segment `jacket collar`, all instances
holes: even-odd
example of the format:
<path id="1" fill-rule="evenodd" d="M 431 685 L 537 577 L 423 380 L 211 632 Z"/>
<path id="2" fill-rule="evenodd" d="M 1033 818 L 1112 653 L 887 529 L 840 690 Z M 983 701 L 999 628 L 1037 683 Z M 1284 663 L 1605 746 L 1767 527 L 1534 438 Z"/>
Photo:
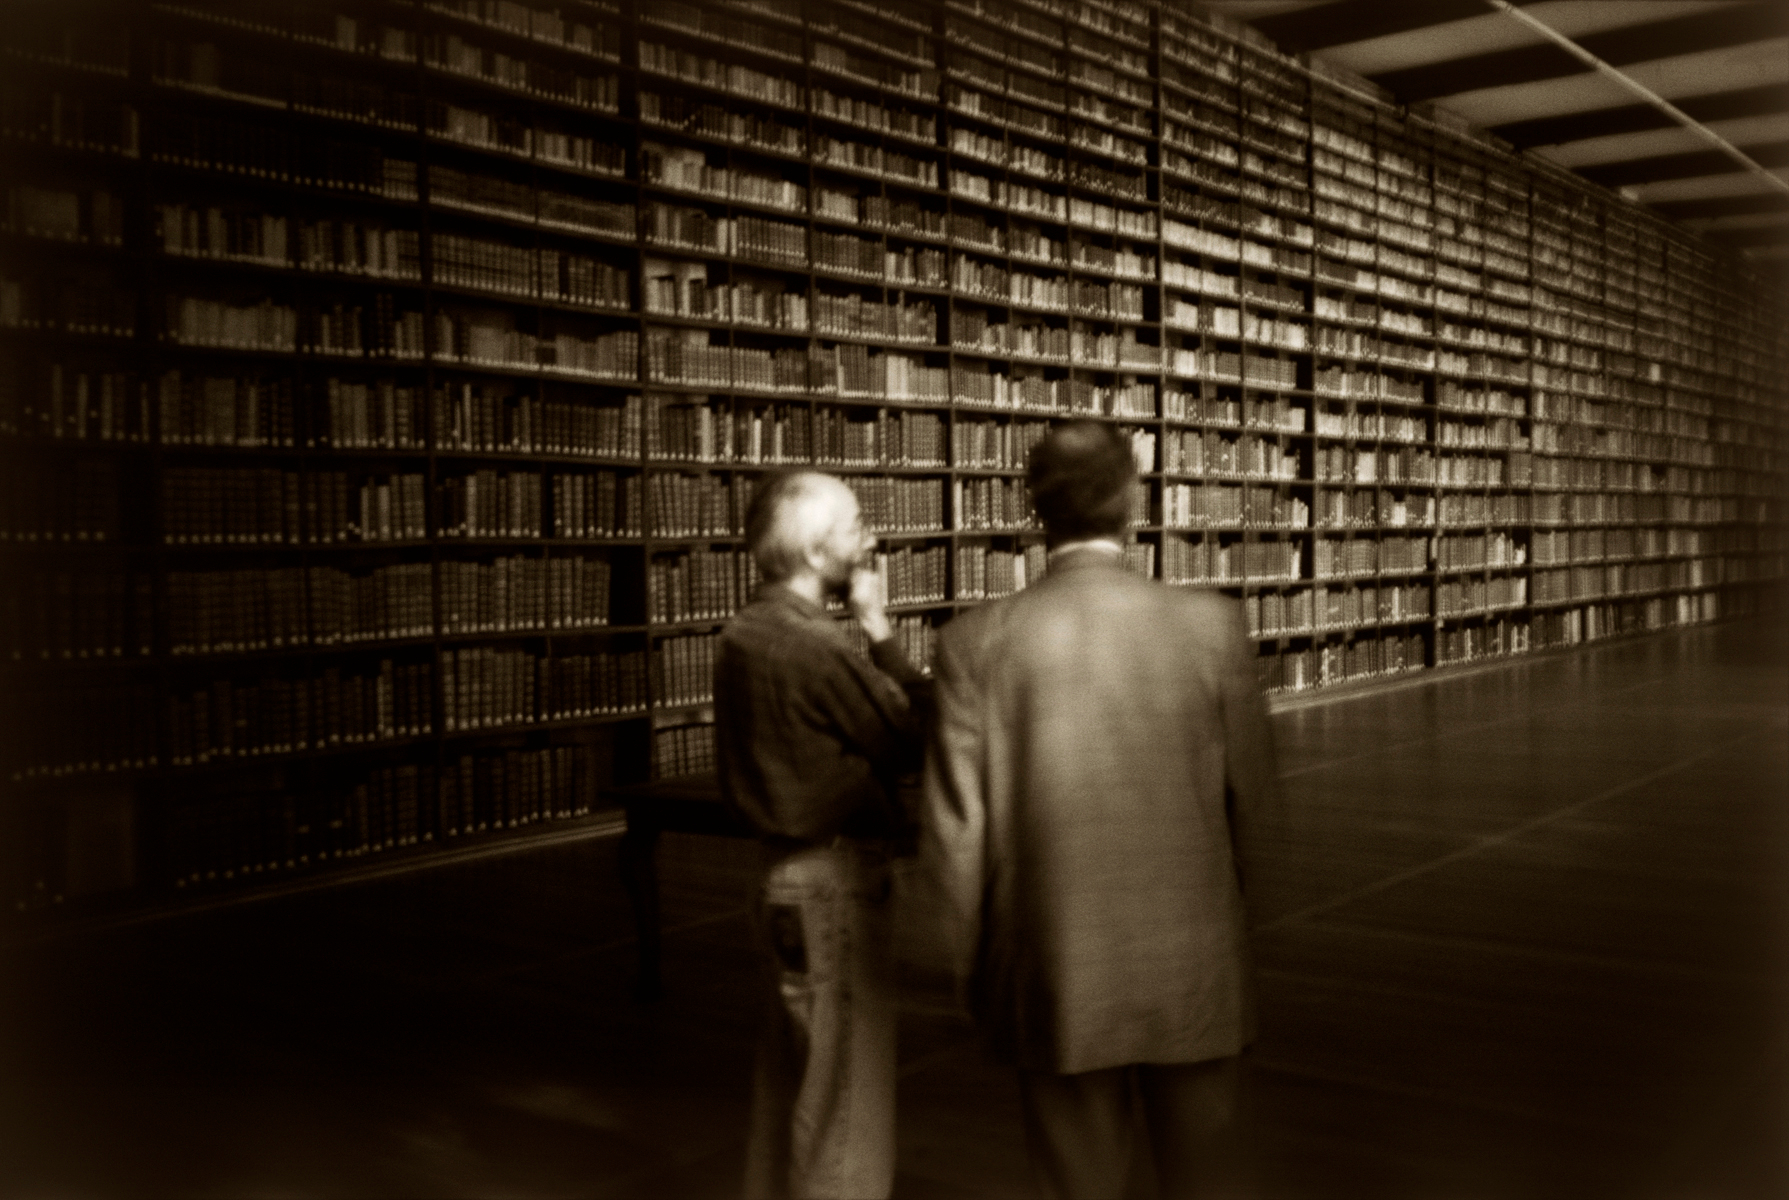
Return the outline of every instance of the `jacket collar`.
<path id="1" fill-rule="evenodd" d="M 1103 549 L 1083 545 L 1070 548 L 1063 552 L 1054 553 L 1049 556 L 1045 577 L 1061 572 L 1084 569 L 1123 569 L 1122 553 L 1116 556 Z"/>
<path id="2" fill-rule="evenodd" d="M 828 615 L 822 607 L 814 603 L 784 583 L 774 582 L 761 585 L 757 596 L 758 600 L 782 606 L 792 610 L 800 616 L 811 619 L 828 619 Z"/>

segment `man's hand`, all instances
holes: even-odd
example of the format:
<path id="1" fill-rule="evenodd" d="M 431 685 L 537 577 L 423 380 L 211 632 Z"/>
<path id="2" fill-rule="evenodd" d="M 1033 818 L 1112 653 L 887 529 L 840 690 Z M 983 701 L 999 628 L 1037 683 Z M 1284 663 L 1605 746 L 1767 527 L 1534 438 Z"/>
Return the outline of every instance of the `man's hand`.
<path id="1" fill-rule="evenodd" d="M 883 607 L 881 578 L 875 571 L 859 565 L 852 573 L 848 602 L 850 613 L 860 622 L 871 642 L 880 642 L 892 636 L 894 632 Z"/>

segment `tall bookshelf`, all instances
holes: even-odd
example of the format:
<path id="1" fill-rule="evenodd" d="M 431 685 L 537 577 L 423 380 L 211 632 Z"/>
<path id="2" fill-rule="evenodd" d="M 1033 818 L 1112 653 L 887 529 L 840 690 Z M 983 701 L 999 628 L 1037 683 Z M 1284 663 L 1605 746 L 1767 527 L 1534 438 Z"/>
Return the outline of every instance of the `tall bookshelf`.
<path id="1" fill-rule="evenodd" d="M 120 887 L 141 899 L 445 846 L 586 816 L 610 789 L 710 766 L 714 634 L 757 584 L 739 533 L 754 483 L 776 465 L 811 462 L 846 478 L 878 532 L 898 636 L 920 660 L 953 612 L 1035 581 L 1046 564 L 1021 481 L 1026 450 L 1056 420 L 1111 419 L 1130 436 L 1145 476 L 1128 563 L 1173 585 L 1218 586 L 1243 598 L 1269 690 L 1292 691 L 1747 613 L 1785 573 L 1784 300 L 1742 267 L 1635 207 L 1436 120 L 1417 119 L 1173 6 L 1058 0 L 746 0 L 740 4 L 187 0 L 181 4 L 22 4 L 5 17 L 0 135 L 7 161 L 0 323 L 6 717 L 4 899 L 27 913 Z"/>

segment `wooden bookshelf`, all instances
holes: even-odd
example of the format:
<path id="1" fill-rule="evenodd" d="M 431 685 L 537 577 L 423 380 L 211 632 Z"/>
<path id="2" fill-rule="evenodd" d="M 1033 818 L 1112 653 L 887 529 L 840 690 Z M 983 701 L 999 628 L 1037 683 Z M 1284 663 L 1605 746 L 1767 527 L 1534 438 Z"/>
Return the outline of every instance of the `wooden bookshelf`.
<path id="1" fill-rule="evenodd" d="M 1746 613 L 1784 576 L 1784 299 L 1741 265 L 1610 194 L 1316 79 L 1291 59 L 1167 6 L 1035 0 L 496 4 L 475 0 L 23 5 L 1 48 L 0 143 L 11 166 L 0 216 L 0 417 L 7 717 L 4 900 L 22 912 L 211 888 L 586 815 L 613 791 L 711 769 L 713 636 L 757 584 L 739 533 L 755 480 L 783 463 L 815 463 L 846 478 L 878 532 L 899 637 L 921 659 L 953 612 L 1036 580 L 1045 560 L 1022 486 L 1024 454 L 1055 420 L 1092 415 L 1122 426 L 1145 469 L 1130 565 L 1176 585 L 1220 587 L 1243 598 L 1269 690 L 1293 691 Z"/>

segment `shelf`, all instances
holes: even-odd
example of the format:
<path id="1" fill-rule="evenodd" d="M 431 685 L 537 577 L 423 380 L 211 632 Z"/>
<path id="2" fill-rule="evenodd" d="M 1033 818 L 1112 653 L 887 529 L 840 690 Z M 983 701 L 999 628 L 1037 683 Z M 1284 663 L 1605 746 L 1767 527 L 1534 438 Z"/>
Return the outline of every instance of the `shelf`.
<path id="1" fill-rule="evenodd" d="M 1135 528 L 1156 575 L 1222 573 L 1200 584 L 1318 610 L 1259 638 L 1269 683 L 1332 679 L 1344 641 L 1396 642 L 1414 665 L 1481 655 L 1457 629 L 1505 623 L 1516 639 L 1596 605 L 1667 623 L 1698 594 L 1737 595 L 1753 583 L 1675 585 L 1626 593 L 1339 624 L 1322 617 L 1322 591 L 1394 588 L 1433 610 L 1439 585 L 1621 567 L 1653 584 L 1701 558 L 1775 571 L 1781 494 L 1763 495 L 1789 458 L 1778 314 L 1753 301 L 1748 281 L 1661 224 L 1605 198 L 1603 226 L 1547 215 L 1577 194 L 1502 154 L 1363 106 L 1284 60 L 1161 5 L 1018 6 L 1019 28 L 940 0 L 916 24 L 862 0 L 841 0 L 792 19 L 746 6 L 701 9 L 696 30 L 662 24 L 648 5 L 548 9 L 477 8 L 504 26 L 426 5 L 356 6 L 342 41 L 149 5 L 131 36 L 203 42 L 404 98 L 328 101 L 272 76 L 269 97 L 158 83 L 75 63 L 20 71 L 21 113 L 49 92 L 113 123 L 88 146 L 50 146 L 42 123 L 0 130 L 23 184 L 55 191 L 30 233 L 0 232 L 14 259 L 1 288 L 0 460 L 44 511 L 0 518 L 0 579 L 32 602 L 67 594 L 76 644 L 123 645 L 140 631 L 92 625 L 89 594 L 147 615 L 151 645 L 170 645 L 169 580 L 199 570 L 244 603 L 277 571 L 350 577 L 371 598 L 403 569 L 427 571 L 427 621 L 377 619 L 389 628 L 432 628 L 444 568 L 544 588 L 545 571 L 584 571 L 579 613 L 726 612 L 750 599 L 743 538 L 643 530 L 736 526 L 745 485 L 782 463 L 672 457 L 645 446 L 736 446 L 712 426 L 750 414 L 779 446 L 828 446 L 817 466 L 859 486 L 927 492 L 926 525 L 881 537 L 941 597 L 966 591 L 967 556 L 1041 544 L 1030 524 L 961 530 L 952 490 L 998 491 L 1003 513 L 1021 496 L 1027 427 L 1087 415 L 1118 424 L 1154 462 L 1170 462 L 1163 439 L 1258 441 L 1296 459 L 1296 476 L 1144 470 L 1150 491 L 1185 488 L 1225 519 Z M 271 769 L 374 795 L 400 766 L 421 777 L 470 758 L 588 745 L 601 788 L 701 765 L 692 705 L 669 705 L 646 658 L 645 709 L 174 768 L 165 729 L 149 738 L 162 767 L 32 783 L 44 796 L 97 779 L 172 797 Z M 211 481 L 200 517 L 222 531 L 223 492 L 268 469 L 305 482 L 342 472 L 348 511 L 291 528 L 342 528 L 396 476 L 420 482 L 424 528 L 451 527 L 443 484 L 477 471 L 539 478 L 538 513 L 480 518 L 483 528 L 641 528 L 629 536 L 161 544 L 165 484 L 181 469 Z M 418 264 L 474 254 L 545 250 L 627 271 L 626 295 L 641 298 L 643 259 L 669 261 L 674 288 L 746 285 L 745 307 L 783 325 L 574 303 L 560 296 L 606 294 L 585 281 L 505 292 L 438 281 L 296 267 L 299 220 L 412 228 Z M 724 617 L 665 622 L 444 633 L 250 651 L 0 663 L 0 672 L 52 693 L 380 659 L 569 646 L 652 655 L 716 633 Z M 924 367 L 904 395 L 772 387 L 715 383 L 633 377 L 673 358 L 605 342 L 606 375 L 540 365 L 530 332 L 574 336 L 618 334 L 791 354 L 839 350 L 852 370 Z M 1008 352 L 972 344 L 989 315 L 1019 326 L 1132 333 L 1161 357 L 1137 363 Z M 252 249 L 246 261 L 168 255 L 143 240 L 161 203 L 182 203 L 234 250 L 254 212 L 288 220 L 288 249 Z M 641 143 L 679 148 L 791 184 L 792 206 L 642 180 Z M 317 351 L 357 343 L 296 304 L 276 337 L 244 327 L 267 292 L 396 320 L 414 354 Z M 935 310 L 917 340 L 822 325 L 823 294 Z M 801 257 L 708 249 L 762 238 L 689 221 L 684 245 L 647 239 L 653 208 L 773 225 Z M 1529 564 L 1431 571 L 1427 542 L 1507 537 Z M 1059 281 L 1062 306 L 958 288 L 947 255 L 1013 278 Z M 553 443 L 638 447 L 603 456 L 513 449 L 545 440 L 538 405 L 550 397 L 592 424 Z M 163 338 L 157 306 L 184 293 L 216 303 L 202 345 Z M 391 426 L 332 430 L 327 387 L 392 404 Z M 431 428 L 433 387 L 484 405 L 467 446 Z M 506 76 L 448 67 L 421 39 L 436 35 L 507 56 Z M 1079 287 L 1136 289 L 1153 318 L 1076 309 Z M 814 244 L 851 236 L 882 264 L 880 273 L 815 262 Z M 978 601 L 938 599 L 890 606 L 905 628 L 933 627 Z M 1419 392 L 1405 397 L 1296 386 L 1320 369 Z M 1311 505 L 1268 523 L 1216 506 L 1258 495 Z M 1501 464 L 1505 483 L 1434 482 L 1456 460 Z M 1254 337 L 1204 330 L 1212 308 L 1269 319 Z M 663 521 L 659 488 L 687 488 L 712 507 Z M 1332 543 L 1340 566 L 1421 560 L 1418 566 L 1307 577 Z M 689 52 L 681 69 L 640 68 L 640 41 Z M 57 288 L 96 275 L 73 333 Z M 1386 419 L 1388 429 L 1313 431 L 1330 414 Z M 93 729 L 123 728 L 157 696 L 113 713 L 92 707 Z M 660 121 L 609 106 L 622 95 L 658 94 Z M 951 189 L 952 169 L 990 181 L 986 201 Z M 970 399 L 990 375 L 1024 404 Z M 1470 436 L 1531 440 L 1531 448 L 1446 445 Z M 1425 482 L 1352 477 L 1365 460 Z M 130 534 L 104 542 L 46 539 L 78 528 Z M 523 141 L 576 128 L 600 146 Z M 555 506 L 615 506 L 555 527 Z M 1037 230 L 1059 246 L 1060 261 L 1023 252 Z M 47 436 L 128 427 L 141 441 Z M 815 160 L 819 136 L 851 144 L 837 161 Z M 819 187 L 847 194 L 850 206 L 814 212 Z M 695 288 L 689 313 L 736 311 Z M 230 607 L 207 618 L 245 645 Z M 160 439 L 164 387 L 170 429 L 209 443 Z M 278 419 L 262 386 L 288 377 Z M 995 163 L 950 145 L 967 130 Z M 441 680 L 428 678 L 425 711 L 442 711 Z M 975 244 L 977 222 L 1018 251 Z M 1275 345 L 1288 324 L 1307 333 L 1304 347 Z M 557 480 L 612 496 L 554 495 Z M 298 446 L 252 444 L 288 427 Z M 1206 274 L 1224 275 L 1237 294 L 1205 290 Z M 412 446 L 328 445 L 396 436 Z M 458 108 L 450 137 L 431 104 Z M 1361 342 L 1322 349 L 1335 330 Z M 1285 295 L 1246 294 L 1265 279 Z"/>

